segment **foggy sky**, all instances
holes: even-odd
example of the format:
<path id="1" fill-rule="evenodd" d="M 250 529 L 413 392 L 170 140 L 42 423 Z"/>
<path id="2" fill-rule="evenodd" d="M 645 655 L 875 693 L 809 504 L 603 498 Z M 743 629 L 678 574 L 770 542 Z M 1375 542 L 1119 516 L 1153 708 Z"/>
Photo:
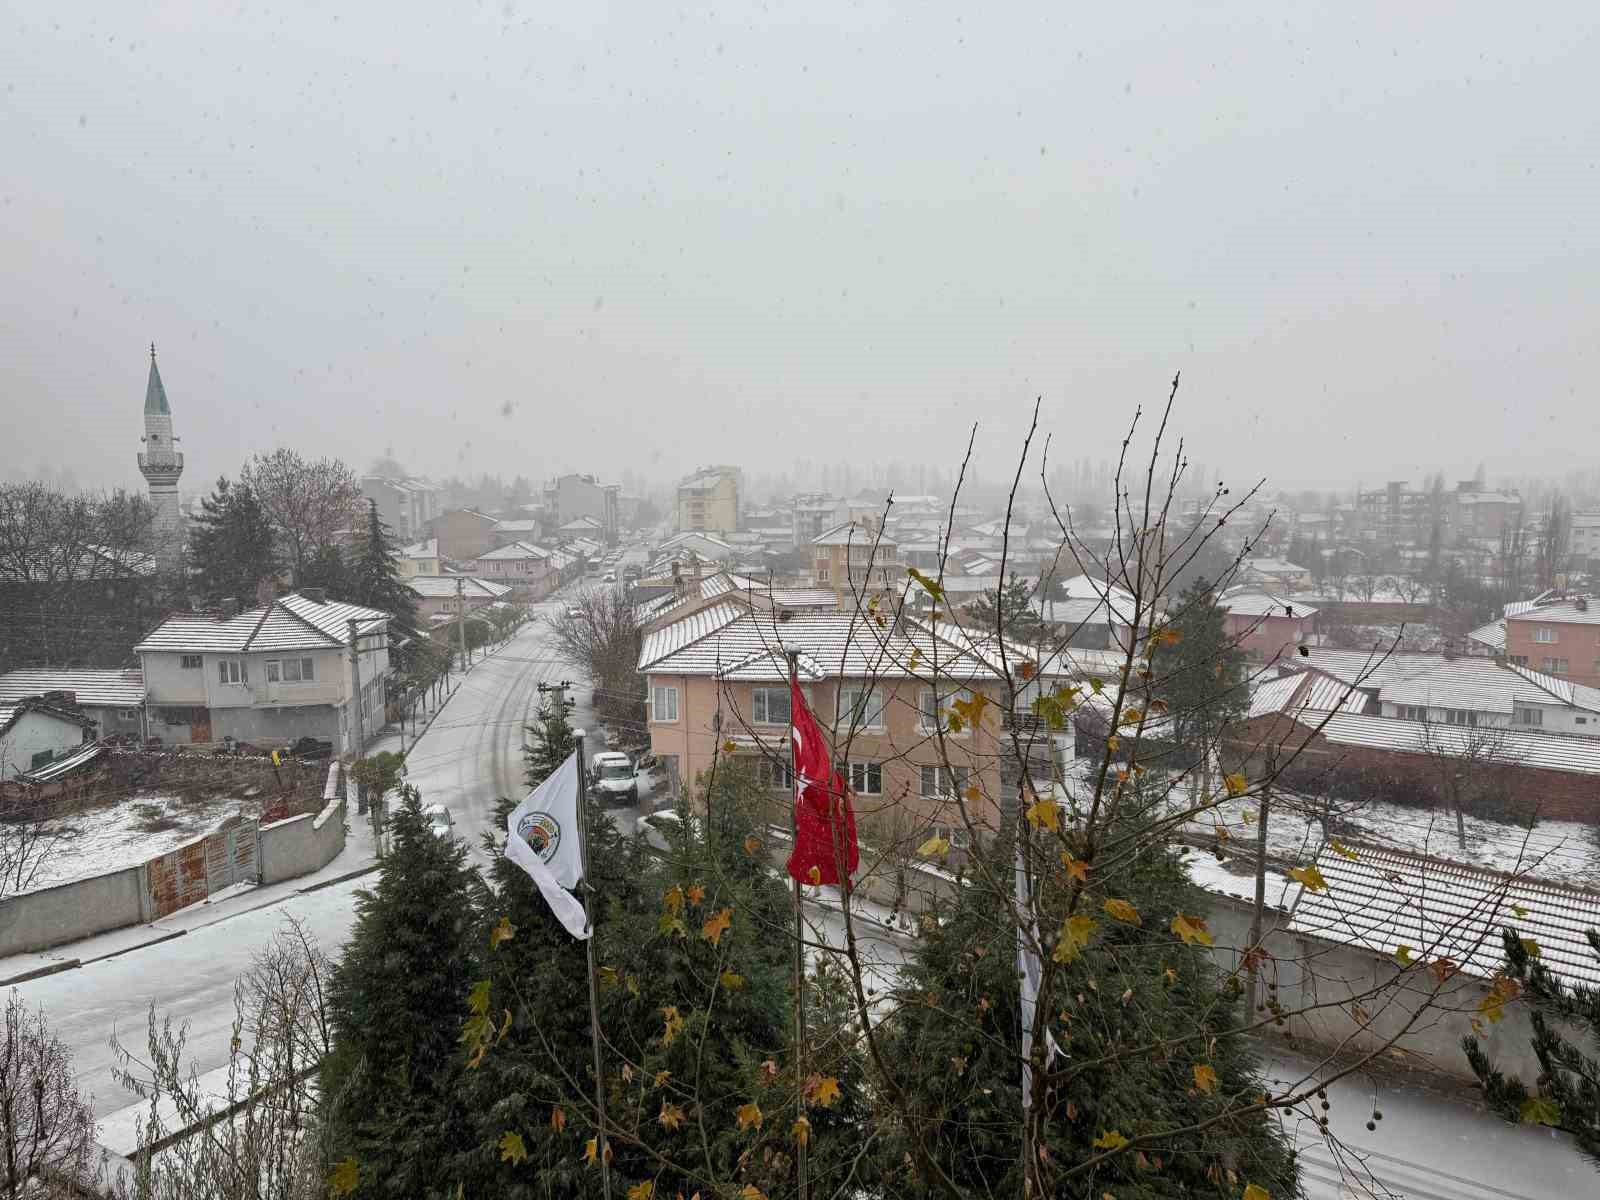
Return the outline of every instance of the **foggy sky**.
<path id="1" fill-rule="evenodd" d="M 1594 5 L 1088 6 L 1046 3 L 568 4 L 303 4 L 59 3 L 0 4 L 0 242 L 3 246 L 0 472 L 13 476 L 65 461 L 84 484 L 133 486 L 149 341 L 155 341 L 193 489 L 279 443 L 365 465 L 386 447 L 419 472 L 674 474 L 726 460 L 776 471 L 790 457 L 955 462 L 976 418 L 983 471 L 1001 472 L 1038 392 L 1060 456 L 1110 456 L 1133 403 L 1159 401 L 1174 370 L 1185 374 L 1178 422 L 1203 462 L 1291 487 L 1445 476 L 1551 474 L 1593 462 L 1600 321 L 1600 42 Z"/>

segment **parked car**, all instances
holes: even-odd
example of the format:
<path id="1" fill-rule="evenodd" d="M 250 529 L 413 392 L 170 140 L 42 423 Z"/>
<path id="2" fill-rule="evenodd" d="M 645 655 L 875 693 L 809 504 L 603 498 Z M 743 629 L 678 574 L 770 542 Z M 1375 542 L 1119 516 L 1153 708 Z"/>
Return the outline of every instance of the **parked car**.
<path id="1" fill-rule="evenodd" d="M 321 759 L 331 757 L 333 750 L 333 742 L 307 736 L 299 739 L 290 748 L 291 754 L 296 757 L 310 759 Z"/>
<path id="2" fill-rule="evenodd" d="M 583 611 L 579 606 L 568 606 L 565 614 L 568 619 L 581 619 L 583 615 Z"/>
<path id="3" fill-rule="evenodd" d="M 590 776 L 591 788 L 599 797 L 603 803 L 623 803 L 630 806 L 638 803 L 638 785 L 633 763 L 626 754 L 607 751 L 595 754 L 592 760 Z"/>
<path id="4" fill-rule="evenodd" d="M 423 813 L 429 824 L 431 832 L 437 837 L 446 838 L 456 838 L 455 823 L 449 808 L 443 804 L 433 804 L 425 807 Z"/>

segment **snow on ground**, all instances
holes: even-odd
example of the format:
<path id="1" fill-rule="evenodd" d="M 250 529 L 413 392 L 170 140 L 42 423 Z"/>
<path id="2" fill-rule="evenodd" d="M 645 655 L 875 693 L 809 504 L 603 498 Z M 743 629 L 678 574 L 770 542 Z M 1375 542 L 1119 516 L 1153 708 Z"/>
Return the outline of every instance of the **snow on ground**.
<path id="1" fill-rule="evenodd" d="M 134 796 L 113 805 L 92 807 L 48 823 L 45 836 L 55 838 L 27 891 L 34 891 L 136 865 L 202 836 L 241 808 L 241 801 L 233 796 L 191 801 L 169 795 Z M 151 831 L 146 826 L 170 823 L 171 827 Z"/>
<path id="2" fill-rule="evenodd" d="M 1572 885 L 1600 887 L 1600 837 L 1591 825 L 1567 821 L 1540 821 L 1532 828 L 1468 816 L 1465 821 L 1467 847 L 1460 849 L 1454 813 L 1414 808 L 1376 800 L 1356 803 L 1334 802 L 1331 835 L 1342 841 L 1383 846 Z M 1314 857 L 1324 838 L 1323 801 L 1315 797 L 1273 792 L 1267 831 L 1268 855 L 1278 862 L 1306 862 Z M 1253 862 L 1261 804 L 1258 796 L 1224 800 L 1214 810 L 1189 819 L 1182 827 L 1184 837 L 1207 846 L 1220 843 L 1226 860 L 1236 860 L 1240 872 Z M 1190 855 L 1207 876 L 1204 885 L 1219 868 L 1226 877 L 1228 870 L 1206 851 Z M 1187 791 L 1178 791 L 1170 798 L 1173 805 L 1187 807 Z"/>

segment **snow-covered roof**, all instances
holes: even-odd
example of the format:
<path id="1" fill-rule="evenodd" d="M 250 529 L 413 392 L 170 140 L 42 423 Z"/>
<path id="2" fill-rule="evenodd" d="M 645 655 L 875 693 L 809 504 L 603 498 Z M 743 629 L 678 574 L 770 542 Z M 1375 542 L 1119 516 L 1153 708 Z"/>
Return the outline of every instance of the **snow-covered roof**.
<path id="1" fill-rule="evenodd" d="M 731 552 L 734 548 L 730 543 L 712 534 L 700 531 L 683 531 L 664 541 L 658 549 L 658 553 L 663 553 L 671 549 L 688 544 L 692 539 L 708 543 L 715 548 Z"/>
<path id="2" fill-rule="evenodd" d="M 1299 661 L 1367 691 L 1376 691 L 1380 701 L 1402 705 L 1465 709 L 1511 715 L 1516 704 L 1564 705 L 1600 712 L 1600 690 L 1490 658 L 1472 656 L 1448 658 L 1441 655 L 1400 653 L 1384 655 L 1312 647 Z"/>
<path id="3" fill-rule="evenodd" d="M 1284 559 L 1271 557 L 1246 558 L 1241 564 L 1241 568 L 1247 572 L 1253 571 L 1265 575 L 1309 575 L 1308 569 Z"/>
<path id="4" fill-rule="evenodd" d="M 349 644 L 349 621 L 358 621 L 358 635 L 391 619 L 389 614 L 362 606 L 334 601 L 318 601 L 294 592 L 269 604 L 229 617 L 185 614 L 169 618 L 149 633 L 134 649 L 138 652 L 237 652 L 342 647 Z"/>
<path id="5" fill-rule="evenodd" d="M 1600 893 L 1391 849 L 1357 845 L 1345 847 L 1351 859 L 1326 846 L 1315 861 L 1327 887 L 1322 891 L 1303 890 L 1288 924 L 1297 932 L 1364 946 L 1389 959 L 1404 945 L 1419 965 L 1445 958 L 1470 975 L 1489 979 L 1501 968 L 1504 953 L 1501 929 L 1508 925 L 1539 944 L 1541 961 L 1568 982 L 1600 986 L 1600 967 L 1585 937 L 1585 929 L 1600 927 Z"/>
<path id="6" fill-rule="evenodd" d="M 58 707 L 36 699 L 26 699 L 8 704 L 0 704 L 0 733 L 4 733 L 18 720 L 28 712 L 36 712 L 42 715 L 90 729 L 94 728 L 96 723 L 81 713 Z"/>
<path id="7" fill-rule="evenodd" d="M 478 561 L 492 560 L 497 561 L 537 560 L 550 560 L 552 552 L 530 543 L 516 541 L 478 555 Z"/>
<path id="8" fill-rule="evenodd" d="M 1600 599 L 1577 597 L 1573 598 L 1557 598 L 1535 602 L 1529 607 L 1511 611 L 1514 606 L 1508 604 L 1505 619 L 1537 623 L 1547 622 L 1553 624 L 1600 624 Z"/>
<path id="9" fill-rule="evenodd" d="M 1509 765 L 1600 776 L 1600 740 L 1506 728 L 1458 726 L 1336 712 L 1320 725 L 1320 733 L 1330 744 L 1355 746 L 1416 754 L 1475 755 Z M 1325 719 L 1320 712 L 1297 717 L 1308 734 Z M 1291 735 L 1291 746 L 1300 744 Z"/>
<path id="10" fill-rule="evenodd" d="M 830 547 L 841 546 L 869 549 L 876 545 L 880 548 L 897 547 L 897 541 L 887 533 L 880 534 L 876 528 L 859 521 L 845 521 L 811 539 L 811 545 Z"/>
<path id="11" fill-rule="evenodd" d="M 105 751 L 105 746 L 99 742 L 87 742 L 69 754 L 32 771 L 18 774 L 17 781 L 30 784 L 44 784 L 66 776 L 98 759 Z"/>
<path id="12" fill-rule="evenodd" d="M 512 590 L 509 586 L 470 576 L 457 575 L 419 576 L 404 579 L 404 584 L 419 597 L 429 599 L 454 598 L 457 594 L 457 584 L 461 585 L 463 596 L 470 598 L 498 599 Z"/>
<path id="13" fill-rule="evenodd" d="M 430 538 L 405 547 L 398 551 L 398 557 L 410 559 L 426 559 L 437 558 L 439 554 L 437 538 Z"/>
<path id="14" fill-rule="evenodd" d="M 1304 719 L 1313 724 L 1320 722 L 1322 715 L 1330 711 L 1361 712 L 1367 700 L 1366 694 L 1340 680 L 1313 670 L 1306 670 L 1260 682 L 1251 692 L 1249 717 L 1253 718 L 1273 713 L 1304 714 Z"/>
<path id="15" fill-rule="evenodd" d="M 1497 651 L 1503 651 L 1506 644 L 1506 631 L 1504 619 L 1498 619 L 1471 631 L 1466 636 L 1471 640 Z"/>
<path id="16" fill-rule="evenodd" d="M 1260 591 L 1251 591 L 1224 596 L 1218 600 L 1218 606 L 1231 615 L 1250 618 L 1275 617 L 1310 618 L 1317 613 L 1318 609 L 1292 599 L 1283 599 Z"/>
<path id="17" fill-rule="evenodd" d="M 146 693 L 142 671 L 34 668 L 12 671 L 0 676 L 0 703 L 12 703 L 25 698 L 42 696 L 45 692 L 62 691 L 74 692 L 78 705 L 92 707 L 136 707 L 144 704 Z"/>

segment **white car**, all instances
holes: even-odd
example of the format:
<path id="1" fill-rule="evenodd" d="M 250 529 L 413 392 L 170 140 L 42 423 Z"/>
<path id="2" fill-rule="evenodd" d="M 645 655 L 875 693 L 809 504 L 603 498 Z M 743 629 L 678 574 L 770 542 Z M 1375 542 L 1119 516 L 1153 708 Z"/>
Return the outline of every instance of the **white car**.
<path id="1" fill-rule="evenodd" d="M 581 619 L 583 616 L 583 610 L 577 606 L 568 606 L 565 614 L 568 619 Z"/>
<path id="2" fill-rule="evenodd" d="M 638 787 L 635 769 L 631 760 L 626 754 L 608 751 L 595 754 L 591 762 L 590 779 L 592 790 L 599 795 L 602 803 L 621 803 L 632 806 L 638 803 Z"/>
<path id="3" fill-rule="evenodd" d="M 424 808 L 423 813 L 428 822 L 431 831 L 436 837 L 451 838 L 457 837 L 453 816 L 447 806 L 442 804 L 433 804 Z"/>

